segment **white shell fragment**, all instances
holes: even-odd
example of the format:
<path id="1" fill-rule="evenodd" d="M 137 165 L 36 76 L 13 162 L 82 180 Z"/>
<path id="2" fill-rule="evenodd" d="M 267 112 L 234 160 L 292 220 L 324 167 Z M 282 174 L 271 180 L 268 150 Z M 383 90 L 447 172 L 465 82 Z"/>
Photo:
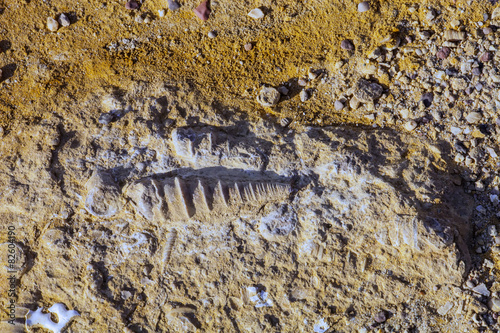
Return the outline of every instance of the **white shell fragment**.
<path id="1" fill-rule="evenodd" d="M 256 8 L 252 10 L 248 13 L 248 17 L 249 16 L 254 19 L 260 19 L 264 17 L 264 14 L 261 9 L 257 8 Z"/>
<path id="2" fill-rule="evenodd" d="M 65 326 L 69 323 L 74 316 L 79 316 L 78 312 L 74 310 L 67 310 L 64 304 L 60 303 L 56 303 L 50 307 L 48 311 L 57 315 L 58 320 L 57 324 L 51 320 L 51 313 L 42 313 L 43 307 L 38 308 L 35 312 L 28 312 L 26 319 L 26 325 L 29 326 L 40 325 L 45 328 L 55 333 L 60 333 Z"/>

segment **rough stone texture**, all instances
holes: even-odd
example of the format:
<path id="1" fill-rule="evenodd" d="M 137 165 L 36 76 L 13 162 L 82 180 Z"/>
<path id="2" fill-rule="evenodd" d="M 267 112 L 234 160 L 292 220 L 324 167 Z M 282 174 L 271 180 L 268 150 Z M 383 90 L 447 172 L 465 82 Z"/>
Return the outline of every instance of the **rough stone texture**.
<path id="1" fill-rule="evenodd" d="M 198 118 L 196 125 L 183 120 L 172 112 L 164 112 L 162 124 L 176 116 L 176 126 L 155 126 L 160 121 L 155 111 L 162 100 L 181 108 L 185 103 L 169 90 L 158 88 L 147 98 L 135 101 L 132 110 L 105 131 L 96 121 L 88 127 L 55 119 L 42 122 L 29 132 L 12 130 L 2 140 L 1 184 L 4 191 L 0 201 L 3 238 L 7 225 L 16 225 L 18 244 L 26 258 L 26 268 L 21 271 L 18 304 L 24 309 L 36 309 L 35 305 L 60 303 L 81 314 L 70 322 L 70 332 L 131 330 L 151 332 L 186 331 L 309 331 L 320 323 L 342 331 L 349 319 L 343 315 L 352 307 L 362 309 L 353 327 L 361 328 L 374 322 L 371 314 L 398 304 L 438 285 L 460 285 L 470 260 L 467 247 L 469 207 L 468 199 L 446 174 L 448 168 L 440 147 L 392 131 L 380 130 L 361 131 L 339 127 L 297 127 L 294 131 L 278 134 L 268 122 L 248 122 L 235 113 L 222 126 L 209 110 L 190 111 L 188 119 Z M 58 149 L 41 144 L 63 126 L 65 131 Z M 86 104 L 90 109 L 102 101 L 93 96 Z M 326 304 L 321 316 L 317 311 L 317 298 Z M 432 297 L 450 297 L 445 288 Z"/>
<path id="2" fill-rule="evenodd" d="M 424 5 L 400 0 L 371 3 L 372 9 L 359 15 L 355 3 L 280 0 L 257 3 L 215 0 L 209 21 L 201 22 L 192 11 L 201 1 L 185 1 L 176 12 L 167 10 L 164 19 L 154 19 L 158 10 L 166 11 L 167 1 L 141 1 L 141 13 L 126 10 L 124 1 L 4 1 L 1 7 L 0 174 L 0 241 L 1 267 L 5 267 L 7 234 L 4 226 L 16 226 L 15 269 L 21 279 L 16 300 L 19 332 L 24 331 L 24 313 L 60 303 L 83 314 L 70 323 L 67 332 L 168 332 L 189 331 L 254 332 L 372 332 L 456 332 L 500 329 L 486 305 L 488 297 L 469 290 L 484 283 L 493 298 L 498 298 L 500 249 L 490 227 L 498 226 L 499 61 L 497 33 L 482 34 L 481 28 L 496 30 L 499 24 L 483 14 L 497 14 L 495 1 L 432 0 Z M 453 199 L 474 210 L 472 218 L 464 217 L 466 232 L 459 231 L 448 248 L 432 251 L 431 245 L 418 251 L 404 244 L 405 229 L 395 227 L 394 208 L 405 227 L 414 215 L 418 232 L 427 217 L 463 223 L 448 212 Z M 473 261 L 464 284 L 448 266 L 461 261 L 452 247 L 465 233 Z M 288 88 L 288 93 L 274 108 L 263 108 L 254 101 L 262 85 Z M 374 102 L 361 103 L 354 95 L 359 78 L 381 83 L 385 92 Z M 172 143 L 175 128 L 202 135 L 201 143 L 193 142 L 193 154 L 178 152 Z M 350 158 L 366 169 L 336 178 L 323 164 L 329 157 L 341 162 Z M 52 33 L 46 28 L 46 17 L 57 17 L 64 11 L 73 24 Z M 399 248 L 370 241 L 387 225 L 392 237 L 399 231 Z M 306 82 L 314 97 L 302 104 L 297 82 L 313 70 L 319 77 Z M 326 247 L 306 261 L 301 245 L 309 238 Z M 459 20 L 465 40 L 444 40 L 443 32 Z M 291 188 L 291 197 L 273 196 L 266 205 L 259 200 L 275 190 Z M 228 214 L 221 214 L 223 199 L 216 191 L 219 181 L 228 192 Z M 259 5 L 267 16 L 255 21 L 245 14 Z M 262 218 L 272 211 L 276 227 L 260 228 Z M 162 207 L 157 216 L 161 221 L 148 220 L 146 207 Z M 341 50 L 341 40 L 352 40 L 357 47 L 349 52 Z M 310 132 L 308 151 L 295 143 Z M 435 55 L 443 46 L 452 50 L 444 61 Z M 6 320 L 6 297 L 0 297 L 1 320 Z M 481 119 L 469 125 L 466 117 L 472 112 L 479 112 Z M 414 121 L 420 125 L 411 132 L 404 132 L 403 124 Z M 428 109 L 420 98 L 426 93 L 434 94 Z M 455 192 L 464 189 L 474 200 L 473 204 Z M 382 310 L 388 315 L 384 324 L 374 320 Z M 336 99 L 346 106 L 341 112 L 333 110 Z M 108 203 L 116 203 L 116 215 L 108 214 Z M 0 320 L 0 333 L 14 328 Z M 479 58 L 488 51 L 494 58 L 483 63 Z M 237 204 L 236 183 L 244 193 Z M 99 184 L 94 196 L 86 184 Z M 208 31 L 218 31 L 216 39 L 206 38 Z M 367 201 L 359 193 L 374 198 L 365 207 L 360 205 Z M 314 155 L 311 163 L 296 154 Z M 245 42 L 254 46 L 250 53 L 243 50 Z M 141 188 L 145 198 L 130 195 Z M 0 291 L 8 290 L 2 274 Z M 86 208 L 87 199 L 92 198 L 92 212 Z M 311 200 L 304 199 L 305 189 L 310 189 Z M 164 221 L 174 214 L 178 222 Z M 135 24 L 138 17 L 150 24 Z M 207 133 L 215 133 L 213 146 Z M 297 216 L 295 225 L 285 222 Z M 368 265 L 361 271 L 364 255 Z M 432 11 L 432 22 L 424 16 Z M 317 159 L 318 170 L 310 170 Z M 357 243 L 370 245 L 369 251 Z"/>
<path id="3" fill-rule="evenodd" d="M 373 102 L 381 96 L 383 91 L 383 87 L 377 83 L 368 81 L 364 79 L 360 79 L 357 84 L 355 95 L 359 101 L 365 103 L 369 102 Z"/>
<path id="4" fill-rule="evenodd" d="M 278 90 L 272 87 L 263 87 L 260 91 L 258 97 L 257 95 L 257 100 L 262 106 L 266 107 L 270 107 L 274 106 L 279 102 L 280 98 L 280 94 Z"/>

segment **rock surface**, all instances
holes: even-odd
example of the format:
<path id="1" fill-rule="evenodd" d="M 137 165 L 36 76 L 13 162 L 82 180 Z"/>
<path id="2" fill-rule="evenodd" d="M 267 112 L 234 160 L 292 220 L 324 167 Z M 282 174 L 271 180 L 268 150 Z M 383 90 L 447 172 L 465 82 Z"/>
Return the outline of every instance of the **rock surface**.
<path id="1" fill-rule="evenodd" d="M 431 0 L 425 4 L 405 1 L 371 2 L 366 12 L 357 12 L 358 2 L 322 1 L 208 2 L 199 20 L 193 11 L 202 1 L 126 1 L 8 1 L 0 5 L 2 36 L 0 43 L 0 268 L 0 332 L 26 332 L 26 318 L 32 318 L 30 332 L 47 332 L 65 314 L 78 313 L 63 327 L 65 332 L 414 332 L 499 331 L 498 313 L 500 247 L 499 202 L 500 86 L 498 21 L 499 5 L 494 1 Z M 276 87 L 280 95 L 269 108 L 255 102 L 263 85 Z M 246 15 L 259 5 L 260 20 Z M 50 315 L 40 309 L 61 309 Z M 8 324 L 9 315 L 17 317 L 14 325 Z M 15 312 L 6 307 L 14 301 Z M 310 98 L 304 103 L 304 88 Z"/>
<path id="2" fill-rule="evenodd" d="M 190 116 L 199 118 L 200 124 L 182 124 L 166 129 L 154 130 L 155 116 L 128 112 L 105 133 L 97 123 L 71 137 L 64 137 L 57 151 L 61 173 L 58 183 L 46 172 L 52 147 L 32 155 L 36 143 L 29 138 L 37 132 L 43 139 L 54 128 L 53 123 L 42 124 L 31 133 L 10 131 L 2 141 L 23 144 L 3 146 L 2 156 L 18 156 L 24 160 L 36 158 L 37 164 L 26 163 L 3 178 L 4 187 L 11 189 L 1 200 L 3 227 L 17 225 L 17 239 L 31 265 L 20 277 L 19 302 L 30 305 L 42 299 L 62 303 L 81 314 L 70 323 L 72 330 L 122 330 L 127 326 L 153 332 L 157 326 L 173 329 L 215 331 L 225 328 L 257 327 L 265 314 L 272 316 L 284 331 L 305 330 L 304 318 L 313 323 L 320 320 L 313 306 L 318 296 L 342 313 L 352 305 L 373 310 L 399 305 L 399 295 L 416 298 L 422 288 L 431 290 L 436 283 L 459 285 L 471 261 L 466 243 L 471 232 L 466 222 L 471 213 L 467 197 L 444 172 L 447 167 L 440 148 L 398 133 L 376 130 L 365 132 L 336 127 L 297 127 L 292 134 L 275 134 L 269 122 L 246 122 L 236 112 L 222 127 L 205 111 L 191 111 Z M 179 106 L 184 103 L 170 92 L 161 88 L 150 95 L 163 94 Z M 149 109 L 158 99 L 143 99 L 140 109 Z M 49 190 L 53 202 L 36 200 Z M 371 319 L 367 310 L 367 317 L 359 316 L 360 324 L 370 325 Z M 133 166 L 139 162 L 148 166 L 137 171 Z M 201 320 L 207 316 L 220 317 L 218 321 Z M 343 327 L 327 319 L 328 326 Z M 39 294 L 26 287 L 37 285 Z M 332 285 L 330 281 L 342 281 L 341 285 Z M 226 305 L 231 316 L 223 315 Z M 31 185 L 22 187 L 28 178 Z M 369 301 L 362 295 L 371 293 Z"/>

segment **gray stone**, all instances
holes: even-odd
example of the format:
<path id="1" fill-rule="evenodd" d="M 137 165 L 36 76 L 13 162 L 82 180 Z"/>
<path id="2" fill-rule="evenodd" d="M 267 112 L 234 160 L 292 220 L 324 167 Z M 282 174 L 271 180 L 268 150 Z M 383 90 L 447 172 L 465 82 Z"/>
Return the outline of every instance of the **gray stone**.
<path id="1" fill-rule="evenodd" d="M 364 103 L 373 102 L 381 96 L 383 91 L 383 87 L 377 83 L 371 82 L 364 79 L 360 79 L 357 84 L 357 88 L 354 94 L 359 101 Z"/>
<path id="2" fill-rule="evenodd" d="M 289 89 L 288 88 L 284 86 L 280 86 L 278 89 L 278 92 L 283 95 L 288 95 L 289 91 Z"/>
<path id="3" fill-rule="evenodd" d="M 429 92 L 422 94 L 420 101 L 422 102 L 425 107 L 429 107 L 432 103 L 434 98 L 434 96 L 432 92 Z"/>
<path id="4" fill-rule="evenodd" d="M 341 101 L 337 100 L 336 102 L 335 100 L 334 106 L 337 111 L 339 111 L 343 109 L 344 108 L 344 104 Z"/>
<path id="5" fill-rule="evenodd" d="M 177 1 L 173 0 L 168 0 L 168 8 L 173 11 L 177 10 L 181 7 L 179 3 Z"/>
<path id="6" fill-rule="evenodd" d="M 387 316 L 385 312 L 386 311 L 380 311 L 374 316 L 374 320 L 378 323 L 382 323 L 386 321 L 387 320 Z"/>
<path id="7" fill-rule="evenodd" d="M 64 27 L 66 27 L 70 25 L 70 21 L 68 17 L 63 13 L 59 16 L 58 23 L 59 21 L 59 25 L 60 24 Z"/>
<path id="8" fill-rule="evenodd" d="M 342 49 L 351 51 L 354 50 L 354 46 L 352 42 L 349 40 L 342 40 L 341 45 L 341 47 Z"/>
<path id="9" fill-rule="evenodd" d="M 490 292 L 487 288 L 483 282 L 482 284 L 481 284 L 477 286 L 472 289 L 474 292 L 484 296 L 490 296 Z"/>

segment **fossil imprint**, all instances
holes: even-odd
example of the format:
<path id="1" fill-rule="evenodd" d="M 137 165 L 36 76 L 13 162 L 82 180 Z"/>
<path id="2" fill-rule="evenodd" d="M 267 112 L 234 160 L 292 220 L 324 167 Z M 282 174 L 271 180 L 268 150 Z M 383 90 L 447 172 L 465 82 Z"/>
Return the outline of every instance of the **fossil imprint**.
<path id="1" fill-rule="evenodd" d="M 288 199 L 291 191 L 290 185 L 281 183 L 242 181 L 233 181 L 217 179 L 201 178 L 184 179 L 180 177 L 173 177 L 160 180 L 148 178 L 134 183 L 127 188 L 126 195 L 135 205 L 138 212 L 148 220 L 168 220 L 209 219 L 216 216 L 225 215 L 235 215 L 246 208 L 262 206 L 268 202 Z"/>
<path id="2" fill-rule="evenodd" d="M 253 210 L 270 202 L 282 201 L 288 199 L 291 193 L 291 186 L 285 182 L 273 181 L 266 178 L 254 181 L 255 177 L 243 177 L 224 169 L 224 174 L 215 173 L 212 178 L 212 173 L 184 176 L 174 175 L 160 179 L 149 177 L 144 178 L 125 186 L 123 195 L 110 175 L 104 171 L 96 171 L 87 183 L 89 191 L 84 205 L 92 215 L 103 218 L 108 218 L 118 213 L 122 207 L 123 196 L 131 202 L 143 217 L 151 221 L 201 219 L 209 220 L 218 216 L 237 215 L 240 211 Z"/>

